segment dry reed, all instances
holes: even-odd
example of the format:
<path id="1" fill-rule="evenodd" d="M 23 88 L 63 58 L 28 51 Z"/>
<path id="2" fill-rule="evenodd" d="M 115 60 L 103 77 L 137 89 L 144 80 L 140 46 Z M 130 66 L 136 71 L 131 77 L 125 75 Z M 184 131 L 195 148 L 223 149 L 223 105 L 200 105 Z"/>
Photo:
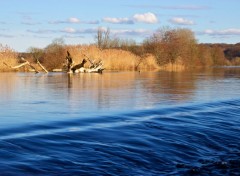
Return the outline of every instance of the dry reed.
<path id="1" fill-rule="evenodd" d="M 2 46 L 4 45 L 0 44 L 0 71 L 14 71 L 3 63 L 7 63 L 9 65 L 13 66 L 17 65 L 18 62 L 17 59 L 18 54 L 12 50 L 12 49 L 7 46 Z"/>
<path id="2" fill-rule="evenodd" d="M 152 55 L 148 55 L 147 57 L 143 58 L 141 58 L 130 52 L 119 49 L 107 49 L 101 50 L 97 48 L 98 47 L 92 45 L 88 46 L 84 45 L 77 45 L 75 46 L 69 46 L 66 48 L 71 54 L 75 63 L 76 64 L 81 62 L 83 58 L 89 58 L 92 60 L 98 62 L 96 61 L 102 60 L 104 64 L 105 69 L 108 70 L 137 70 L 151 70 L 158 69 L 159 67 L 155 59 Z"/>
<path id="3" fill-rule="evenodd" d="M 160 70 L 171 71 L 177 72 L 179 71 L 183 71 L 187 69 L 183 62 L 182 58 L 180 57 L 178 57 L 174 63 L 169 63 L 164 65 L 159 68 Z"/>
<path id="4" fill-rule="evenodd" d="M 101 60 L 103 61 L 104 67 L 107 70 L 131 71 L 142 70 L 154 70 L 159 68 L 158 64 L 156 63 L 156 59 L 151 55 L 146 56 L 145 58 L 141 58 L 138 56 L 128 51 L 123 50 L 119 49 L 107 49 L 101 50 L 93 45 L 71 45 L 64 47 L 65 50 L 61 55 L 67 54 L 67 51 L 69 51 L 72 57 L 75 64 L 81 63 L 83 59 L 90 59 L 93 61 L 97 62 Z M 18 65 L 18 54 L 6 46 L 6 47 L 0 45 L 0 71 L 14 71 L 14 70 L 6 66 L 4 62 L 11 66 Z M 30 55 L 26 60 L 30 61 L 37 69 L 41 70 L 33 61 L 32 57 Z M 59 65 L 61 68 L 63 64 L 63 60 L 59 60 L 59 57 L 57 57 L 60 63 L 54 65 Z M 27 71 L 30 69 L 25 67 L 18 70 L 22 71 Z M 43 62 L 43 65 L 49 69 L 53 69 L 47 66 L 50 64 Z M 86 67 L 90 67 L 90 62 L 86 63 Z M 53 61 L 52 59 L 49 60 Z M 58 69 L 60 68 L 53 68 Z M 64 57 L 66 56 L 61 56 Z"/>

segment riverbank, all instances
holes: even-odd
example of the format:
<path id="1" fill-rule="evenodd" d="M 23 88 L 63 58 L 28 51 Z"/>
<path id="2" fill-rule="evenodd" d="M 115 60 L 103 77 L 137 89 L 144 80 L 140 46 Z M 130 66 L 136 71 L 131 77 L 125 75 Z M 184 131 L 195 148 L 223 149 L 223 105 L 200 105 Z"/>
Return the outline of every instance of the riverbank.
<path id="1" fill-rule="evenodd" d="M 25 72 L 26 71 L 32 71 L 32 68 L 27 65 L 15 69 L 11 67 L 13 67 L 21 64 L 22 62 L 21 57 L 23 57 L 34 66 L 38 70 L 42 70 L 37 63 L 37 59 L 48 71 L 61 70 L 66 63 L 67 50 L 71 54 L 74 64 L 75 65 L 81 63 L 84 58 L 88 61 L 85 66 L 87 69 L 90 65 L 89 59 L 96 62 L 102 60 L 105 70 L 118 71 L 153 71 L 157 70 L 176 71 L 182 71 L 188 69 L 196 68 L 211 67 L 215 65 L 214 62 L 210 62 L 204 55 L 199 54 L 199 59 L 193 59 L 191 64 L 183 57 L 177 57 L 174 61 L 168 60 L 164 63 L 159 62 L 158 56 L 153 54 L 141 51 L 141 48 L 136 47 L 134 52 L 134 49 L 126 49 L 116 48 L 100 49 L 95 45 L 61 45 L 53 43 L 45 48 L 44 49 L 32 48 L 26 53 L 18 53 L 14 51 L 7 47 L 0 46 L 0 72 L 13 71 Z M 225 64 L 216 64 L 219 65 L 234 65 L 235 62 L 231 63 L 230 61 L 226 60 Z"/>
<path id="2" fill-rule="evenodd" d="M 71 55 L 75 64 L 81 63 L 84 58 L 88 60 L 89 58 L 93 61 L 97 61 L 102 60 L 104 64 L 104 68 L 107 70 L 130 71 L 151 70 L 155 70 L 160 68 L 155 59 L 153 55 L 146 55 L 144 58 L 136 55 L 130 52 L 119 49 L 109 49 L 101 50 L 94 46 L 83 46 L 80 45 L 76 46 L 67 46 L 63 48 L 60 56 L 58 52 L 54 57 L 54 53 L 48 52 L 50 53 L 43 53 L 41 57 L 37 58 L 47 70 L 52 71 L 55 69 L 62 69 L 65 63 L 65 59 L 68 50 Z M 24 66 L 20 68 L 14 69 L 10 67 L 12 67 L 21 64 L 21 57 L 23 57 L 28 61 L 35 67 L 40 69 L 36 62 L 36 58 L 35 53 L 17 53 L 13 52 L 1 52 L 0 63 L 0 72 L 9 71 L 28 71 L 32 69 L 28 66 Z M 85 67 L 89 67 L 90 63 L 89 64 L 89 60 Z"/>

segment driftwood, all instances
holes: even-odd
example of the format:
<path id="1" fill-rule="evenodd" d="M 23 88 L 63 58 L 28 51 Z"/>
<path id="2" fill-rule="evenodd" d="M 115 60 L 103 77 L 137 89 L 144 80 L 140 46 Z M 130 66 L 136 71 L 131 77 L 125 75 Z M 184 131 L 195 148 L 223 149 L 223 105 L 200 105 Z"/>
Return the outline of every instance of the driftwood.
<path id="1" fill-rule="evenodd" d="M 33 70 L 34 70 L 35 73 L 39 73 L 39 72 L 35 66 L 32 66 L 34 65 L 29 62 L 30 61 L 25 60 L 22 56 L 21 58 L 21 62 L 22 61 L 24 62 L 16 66 L 10 66 L 6 63 L 4 62 L 5 65 L 13 69 L 17 69 L 23 67 L 24 66 L 28 66 Z M 37 63 L 47 74 L 48 72 L 42 64 L 37 60 Z"/>
<path id="2" fill-rule="evenodd" d="M 23 67 L 24 66 L 28 66 L 36 72 L 34 73 L 39 73 L 39 72 L 30 62 L 26 60 L 22 57 L 21 56 L 21 60 L 24 62 L 19 65 L 15 66 L 10 66 L 6 63 L 4 62 L 5 65 L 13 69 L 17 69 Z"/>
<path id="3" fill-rule="evenodd" d="M 76 65 L 75 66 L 72 58 L 69 52 L 67 50 L 66 63 L 65 67 L 67 68 L 67 72 L 70 73 L 81 73 L 85 72 L 90 73 L 102 73 L 103 69 L 104 71 L 103 64 L 103 63 L 100 59 L 100 61 L 96 63 L 93 61 L 88 57 L 84 54 L 84 55 L 88 60 L 90 62 L 90 66 L 89 68 L 85 68 L 84 66 L 87 61 L 86 59 L 83 59 L 81 63 Z"/>
<path id="4" fill-rule="evenodd" d="M 104 70 L 103 66 L 103 62 L 100 60 L 97 62 L 94 61 L 85 55 L 84 56 L 88 59 L 83 59 L 81 63 L 79 64 L 74 65 L 74 62 L 69 52 L 67 50 L 66 62 L 65 66 L 64 64 L 65 69 L 60 69 L 61 71 L 65 70 L 68 73 L 85 73 L 83 72 L 90 73 L 102 73 L 103 69 Z M 27 66 L 31 68 L 31 69 L 35 71 L 35 73 L 39 73 L 39 72 L 35 66 L 33 64 L 21 57 L 21 61 L 24 62 L 16 66 L 10 66 L 6 63 L 4 62 L 5 65 L 13 69 L 17 69 L 23 67 L 23 66 Z M 37 59 L 37 63 L 44 72 L 48 73 L 48 71 Z M 90 65 L 89 68 L 85 68 L 84 66 L 89 60 Z M 56 70 L 59 71 L 59 69 Z"/>
<path id="5" fill-rule="evenodd" d="M 84 64 L 87 62 L 84 58 L 82 62 L 82 63 L 76 65 L 71 68 L 72 72 L 74 73 L 79 70 L 79 69 L 84 68 Z"/>
<path id="6" fill-rule="evenodd" d="M 47 71 L 46 68 L 38 61 L 40 60 L 37 60 L 37 64 L 47 73 L 48 73 L 48 69 Z"/>
<path id="7" fill-rule="evenodd" d="M 91 65 L 90 66 L 88 70 L 87 68 L 87 72 L 93 72 L 102 73 L 103 69 L 104 71 L 103 64 L 102 60 L 99 60 L 99 61 L 95 63 L 95 60 L 92 61 L 88 56 L 84 54 L 85 57 L 87 58 Z"/>

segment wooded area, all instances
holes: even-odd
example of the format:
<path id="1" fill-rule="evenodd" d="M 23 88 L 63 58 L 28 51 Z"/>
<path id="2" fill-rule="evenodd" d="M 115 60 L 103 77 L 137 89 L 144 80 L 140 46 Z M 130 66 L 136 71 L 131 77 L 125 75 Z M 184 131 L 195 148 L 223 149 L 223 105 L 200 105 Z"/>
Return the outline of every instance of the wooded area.
<path id="1" fill-rule="evenodd" d="M 7 46 L 0 45 L 0 71 L 16 70 L 25 71 L 33 70 L 38 73 L 40 69 L 45 72 L 57 70 L 74 73 L 81 72 L 96 72 L 101 73 L 104 69 L 109 70 L 152 70 L 156 69 L 179 70 L 195 67 L 206 67 L 220 65 L 240 65 L 240 44 L 198 44 L 194 34 L 191 30 L 183 28 L 173 29 L 166 27 L 157 30 L 150 36 L 144 40 L 141 44 L 137 44 L 134 40 L 127 40 L 111 36 L 110 29 L 105 29 L 99 28 L 95 37 L 96 43 L 88 45 L 65 45 L 63 39 L 56 39 L 50 44 L 43 49 L 31 47 L 26 53 L 17 53 Z M 27 66 L 31 69 L 26 68 Z"/>
<path id="2" fill-rule="evenodd" d="M 202 67 L 216 66 L 227 65 L 240 65 L 240 43 L 234 44 L 207 44 L 209 43 L 202 44 L 198 44 L 194 34 L 191 30 L 184 28 L 179 28 L 173 29 L 168 27 L 164 27 L 159 29 L 149 37 L 144 40 L 140 45 L 132 40 L 123 40 L 119 38 L 111 38 L 109 34 L 110 30 L 109 29 L 105 30 L 99 28 L 96 38 L 97 40 L 97 46 L 102 49 L 111 48 L 115 48 L 129 51 L 140 57 L 143 60 L 149 54 L 153 55 L 157 63 L 161 68 L 165 68 L 169 66 L 171 71 L 172 67 L 179 69 L 183 68 Z"/>

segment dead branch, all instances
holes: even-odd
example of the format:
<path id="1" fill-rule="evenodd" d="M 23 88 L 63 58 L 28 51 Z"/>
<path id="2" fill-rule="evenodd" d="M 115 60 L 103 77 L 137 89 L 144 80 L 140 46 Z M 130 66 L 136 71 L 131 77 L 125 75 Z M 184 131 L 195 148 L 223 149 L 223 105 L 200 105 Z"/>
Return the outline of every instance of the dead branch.
<path id="1" fill-rule="evenodd" d="M 93 64 L 94 66 L 94 61 L 93 61 L 85 54 L 83 54 L 88 60 L 92 66 Z"/>
<path id="2" fill-rule="evenodd" d="M 67 71 L 69 74 L 71 71 L 72 66 L 73 68 L 73 61 L 71 56 L 69 52 L 70 51 L 67 51 L 67 55 L 65 59 L 66 59 L 66 63 Z"/>
<path id="3" fill-rule="evenodd" d="M 75 73 L 75 71 L 81 69 L 79 68 L 84 68 L 84 64 L 88 61 L 84 59 L 83 59 L 82 63 L 76 65 L 71 68 L 72 72 Z"/>
<path id="4" fill-rule="evenodd" d="M 4 65 L 5 65 L 10 68 L 15 69 L 17 69 L 26 65 L 28 65 L 28 62 L 25 62 L 19 65 L 15 66 L 11 66 L 4 62 L 3 61 Z"/>
<path id="5" fill-rule="evenodd" d="M 44 66 L 40 63 L 38 59 L 37 58 L 37 63 L 47 74 L 48 72 Z"/>
<path id="6" fill-rule="evenodd" d="M 104 66 L 103 65 L 103 64 L 102 60 L 100 60 L 96 63 L 95 64 L 95 60 L 91 60 L 86 54 L 84 54 L 85 58 L 86 56 L 90 63 L 91 64 L 89 68 L 94 70 L 99 69 L 100 69 L 105 70 L 101 68 Z"/>
<path id="7" fill-rule="evenodd" d="M 20 68 L 24 66 L 28 66 L 36 72 L 34 73 L 39 73 L 39 72 L 35 66 L 32 66 L 34 65 L 29 62 L 30 61 L 25 60 L 22 56 L 20 59 L 24 62 L 16 66 L 10 66 L 6 63 L 4 61 L 4 64 L 8 67 L 13 68 L 11 69 L 16 69 Z M 47 74 L 48 72 L 42 64 L 37 60 L 37 63 Z"/>
<path id="8" fill-rule="evenodd" d="M 89 58 L 86 54 L 83 54 L 88 60 L 90 63 L 91 64 L 89 68 L 84 68 L 84 64 L 88 61 L 85 59 L 83 59 L 82 63 L 75 65 L 72 64 L 74 63 L 71 56 L 69 52 L 67 52 L 66 60 L 67 62 L 66 64 L 67 68 L 67 72 L 70 73 L 81 73 L 85 72 L 92 73 L 102 73 L 103 69 L 104 70 L 103 66 L 103 62 L 101 60 L 96 63 Z"/>

